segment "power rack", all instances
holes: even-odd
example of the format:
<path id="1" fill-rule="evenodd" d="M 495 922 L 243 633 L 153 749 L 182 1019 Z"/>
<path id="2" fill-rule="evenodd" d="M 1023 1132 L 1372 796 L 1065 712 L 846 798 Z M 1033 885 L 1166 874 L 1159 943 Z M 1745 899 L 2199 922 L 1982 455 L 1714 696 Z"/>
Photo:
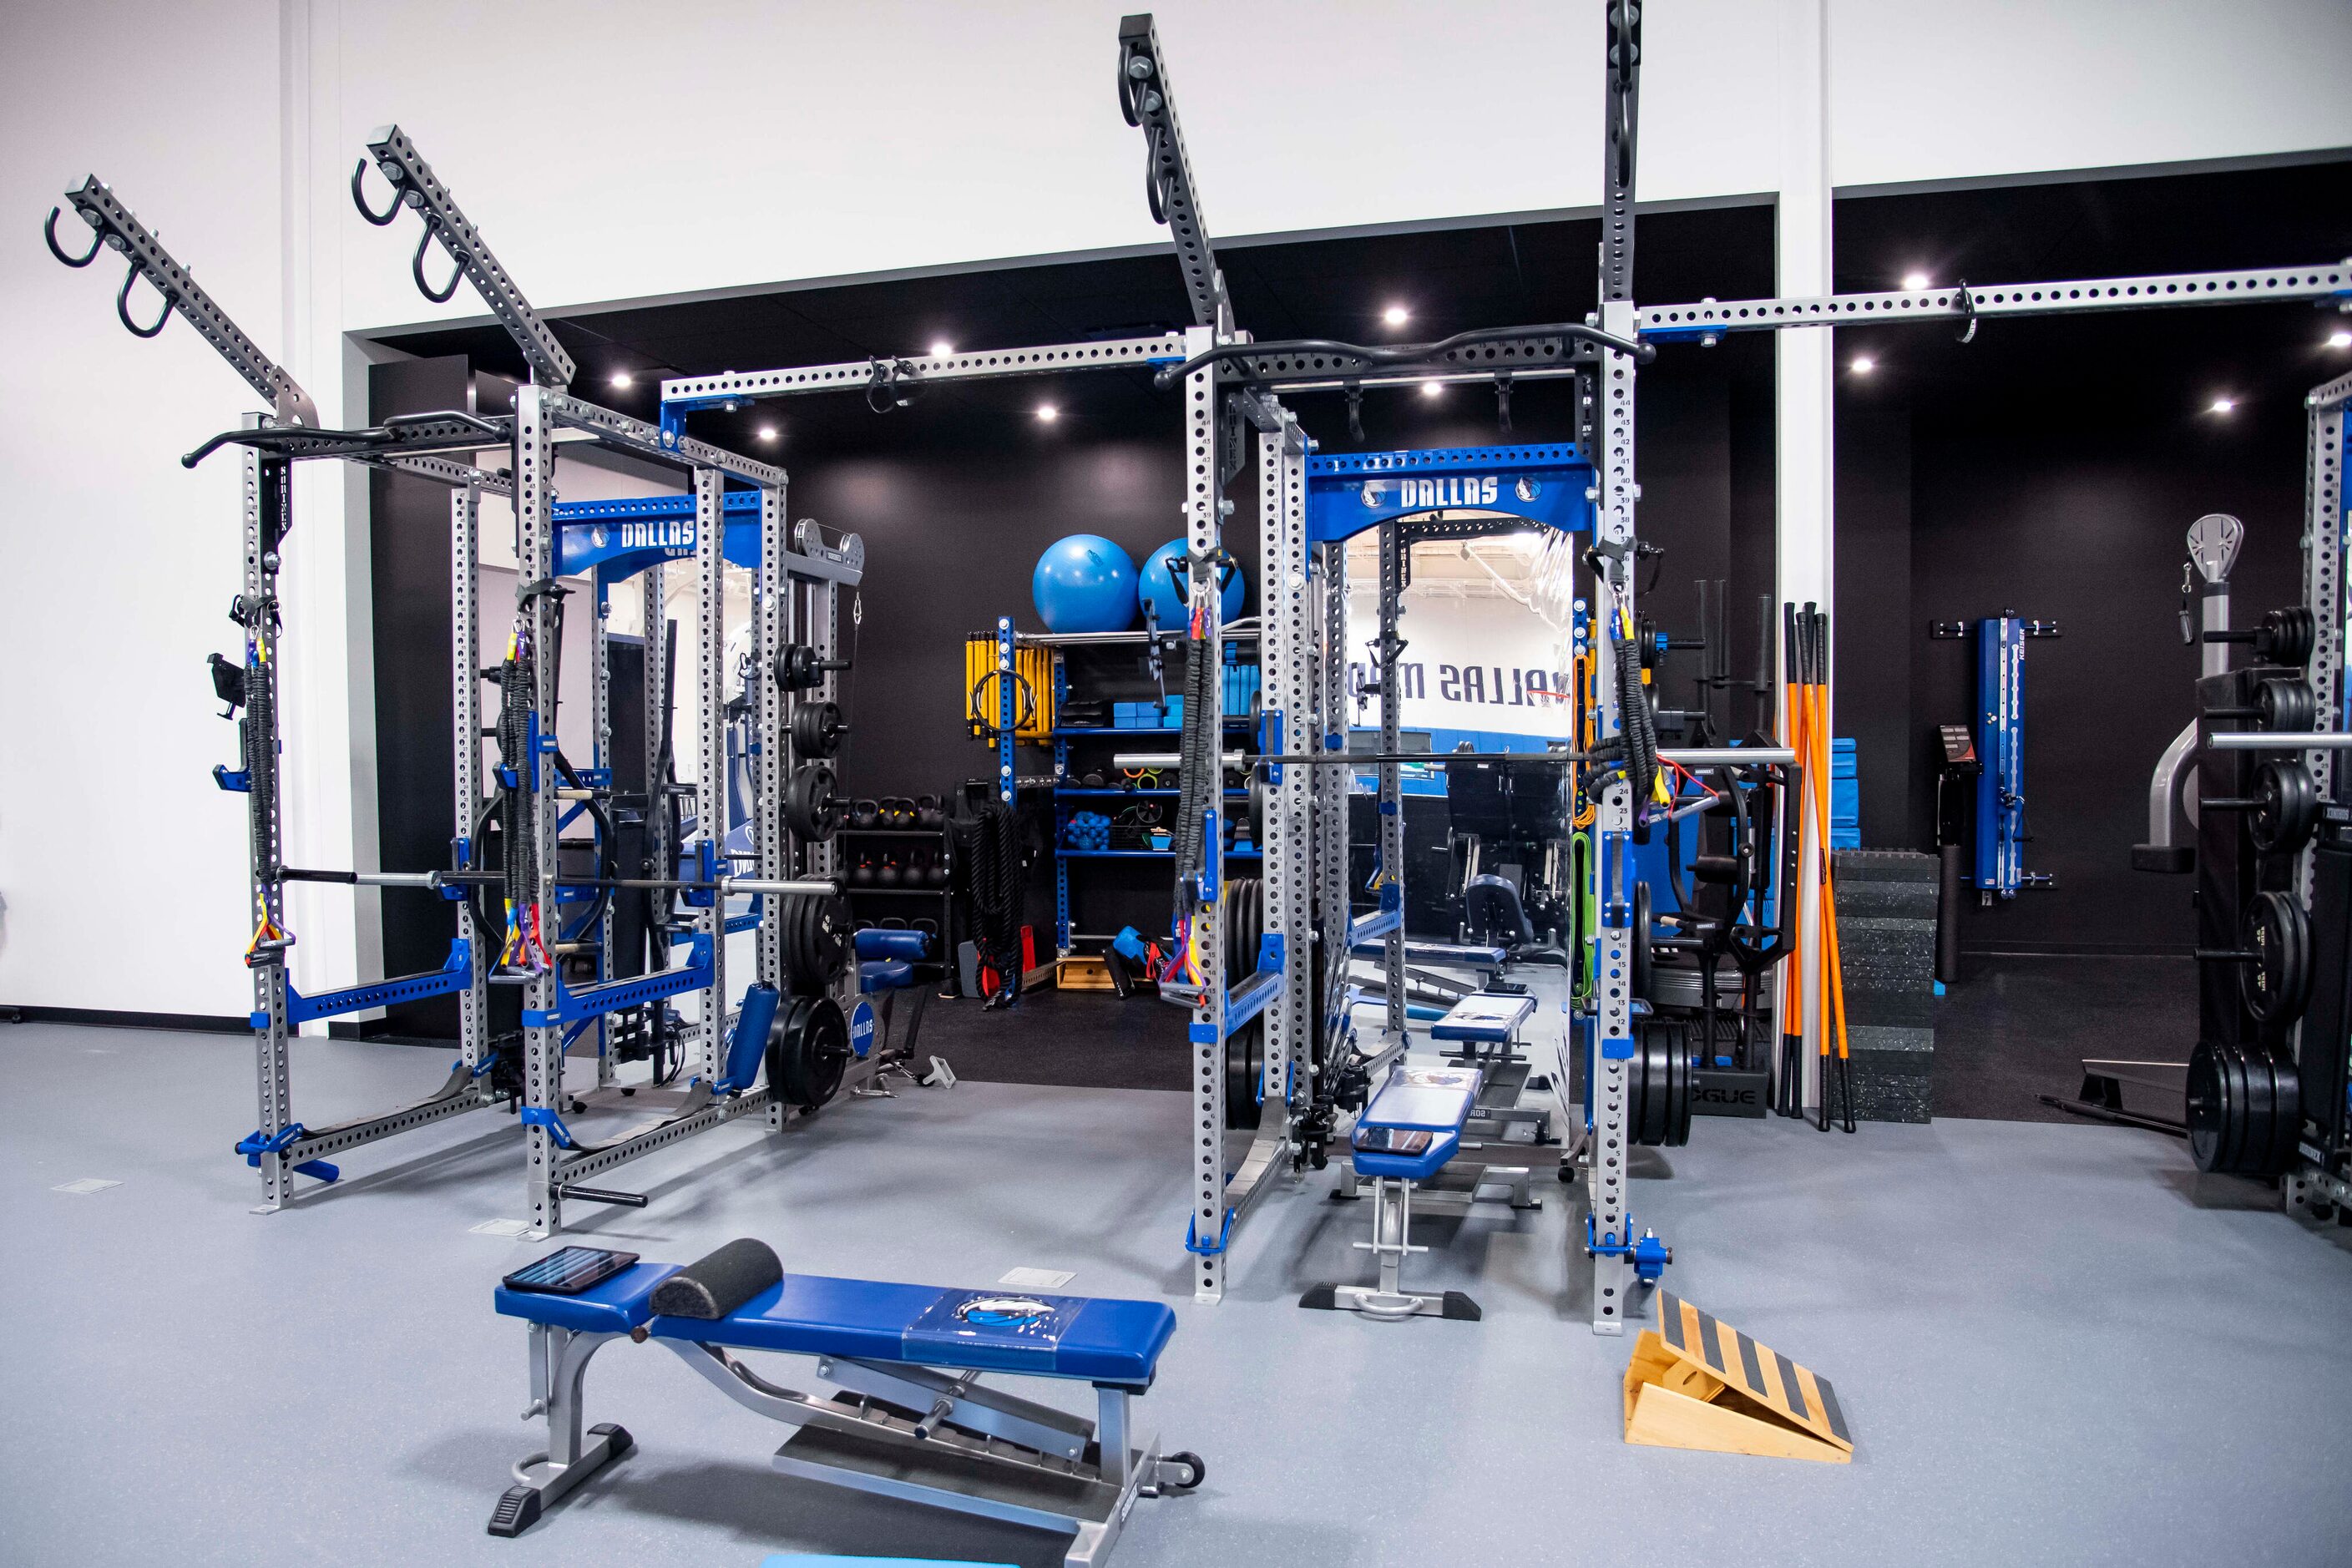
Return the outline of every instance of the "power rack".
<path id="1" fill-rule="evenodd" d="M 185 316 L 271 405 L 182 459 L 191 467 L 225 444 L 243 447 L 243 661 L 215 660 L 216 689 L 244 712 L 239 768 L 215 770 L 221 787 L 248 796 L 259 1125 L 236 1148 L 262 1174 L 266 1213 L 292 1199 L 294 1176 L 337 1179 L 325 1156 L 507 1099 L 524 1127 L 530 1224 L 542 1234 L 561 1229 L 565 1199 L 643 1205 L 643 1197 L 584 1187 L 586 1179 L 698 1131 L 760 1112 L 776 1128 L 846 1086 L 862 1089 L 896 1063 L 869 1049 L 873 1013 L 859 995 L 830 844 L 830 795 L 812 801 L 804 832 L 787 831 L 779 805 L 798 758 L 792 720 L 799 704 L 832 700 L 840 640 L 840 591 L 861 581 L 863 545 L 803 523 L 787 537 L 783 470 L 572 396 L 573 362 L 403 132 L 377 131 L 351 181 L 355 205 L 378 226 L 412 209 L 424 220 L 413 270 L 420 289 L 436 300 L 472 281 L 530 366 L 509 416 L 433 412 L 347 431 L 322 429 L 310 396 L 263 354 L 94 175 L 67 195 L 97 237 L 80 256 L 58 244 L 54 208 L 44 233 L 58 260 L 80 268 L 109 247 L 130 258 L 117 314 L 139 336 L 155 336 L 174 311 Z M 290 467 L 323 458 L 414 474 L 451 487 L 456 838 L 449 868 L 425 871 L 322 870 L 287 867 L 282 857 L 278 691 L 281 552 L 291 527 Z M 658 845 L 654 876 L 583 877 L 560 864 L 562 827 L 610 785 L 611 717 L 606 618 L 614 583 L 642 575 L 648 629 L 662 623 L 664 563 L 690 553 L 697 573 L 699 774 L 693 839 Z M 296 881 L 427 891 L 456 902 L 486 887 L 501 892 L 508 927 L 495 953 L 461 931 L 441 969 L 304 997 L 289 979 L 284 888 Z M 430 1097 L 392 1111 L 312 1130 L 293 1118 L 289 1037 L 300 1023 L 449 993 L 460 999 L 461 1048 L 446 1083 Z M 685 1089 L 640 1100 L 651 1117 L 591 1146 L 563 1119 L 592 1104 L 614 1104 L 611 1017 L 690 994 L 699 999 L 699 1022 L 677 1032 L 697 1067 Z M 729 847 L 723 569 L 730 557 L 756 570 L 754 650 L 744 675 L 756 731 L 745 842 L 753 874 L 737 875 Z M 673 891 L 695 910 L 687 963 L 614 979 L 611 921 L 563 933 L 562 906 L 626 889 Z M 562 573 L 596 573 L 595 758 L 584 774 L 571 770 L 555 745 L 557 647 Z M 479 688 L 478 500 L 484 492 L 512 498 L 517 523 L 518 595 L 497 724 L 485 728 Z M 556 436 L 569 429 L 605 447 L 686 471 L 691 496 L 559 508 L 553 484 Z M 730 1051 L 726 935 L 756 927 L 760 1038 Z M 483 804 L 479 740 L 499 735 L 498 794 L 507 830 L 498 867 L 474 832 Z M 489 1039 L 488 985 L 521 990 L 521 1038 L 512 1047 Z M 769 1032 L 777 993 L 787 986 L 809 1000 L 794 1017 L 834 1006 L 835 1028 Z M 772 1078 L 778 1054 L 824 1086 L 794 1100 L 755 1080 L 763 1044 Z M 563 1081 L 567 1047 L 594 1028 L 598 1089 L 573 1093 Z M 130 317 L 129 291 L 142 276 L 165 300 L 164 312 L 144 327 Z M 647 658 L 646 710 L 650 727 L 668 705 L 660 660 Z M 652 546 L 612 524 L 625 519 L 677 522 Z M 456 266 L 446 286 L 426 281 L 424 258 L 436 242 Z M 369 205 L 363 184 L 372 165 L 396 198 L 379 211 Z M 511 455 L 505 472 L 475 468 L 474 453 L 503 444 Z M 558 948 L 592 953 L 586 980 L 568 979 Z"/>

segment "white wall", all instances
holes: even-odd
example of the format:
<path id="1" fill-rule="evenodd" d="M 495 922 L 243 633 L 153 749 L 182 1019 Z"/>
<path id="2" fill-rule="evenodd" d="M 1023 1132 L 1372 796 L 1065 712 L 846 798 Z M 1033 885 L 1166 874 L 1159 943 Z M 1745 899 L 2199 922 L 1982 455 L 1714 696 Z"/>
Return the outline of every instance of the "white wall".
<path id="1" fill-rule="evenodd" d="M 0 321 L 16 361 L 0 396 L 0 1003 L 231 1014 L 246 1008 L 242 816 L 206 776 L 231 740 L 205 705 L 204 653 L 232 647 L 236 465 L 225 458 L 190 475 L 173 459 L 257 401 L 183 323 L 142 344 L 107 321 L 115 270 L 57 268 L 33 229 L 65 185 L 96 169 L 339 420 L 361 384 L 344 334 L 431 317 L 406 280 L 414 220 L 380 234 L 350 214 L 343 187 L 365 132 L 389 119 L 406 126 L 528 291 L 544 305 L 1157 241 L 1139 196 L 1140 147 L 1111 93 L 1118 3 L 709 0 L 707 4 L 285 0 L 278 5 L 114 1 L 12 9 L 0 73 Z M 1597 198 L 1600 1 L 1165 0 L 1160 23 L 1212 233 L 1235 235 L 1587 205 Z M 2180 3 L 1841 0 L 1829 7 L 1831 178 L 1840 185 L 2352 145 L 2352 9 L 2335 0 Z M 315 865 L 365 863 L 373 783 L 360 486 L 306 471 L 288 571 L 289 857 Z M 1641 189 L 1652 200 L 1771 190 L 1780 183 L 1777 7 L 1733 0 L 1678 0 L 1649 8 Z M 352 979 L 371 944 L 348 897 L 310 889 L 298 904 L 297 983 L 311 988 Z M 137 875 L 121 889 L 89 879 L 92 864 Z M 442 315 L 480 313 L 465 292 Z"/>

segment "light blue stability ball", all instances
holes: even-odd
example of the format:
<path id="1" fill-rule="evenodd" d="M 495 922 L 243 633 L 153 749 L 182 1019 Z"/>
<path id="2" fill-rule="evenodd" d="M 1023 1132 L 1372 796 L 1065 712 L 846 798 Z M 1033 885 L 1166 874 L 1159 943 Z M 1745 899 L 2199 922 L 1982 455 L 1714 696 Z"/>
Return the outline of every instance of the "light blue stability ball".
<path id="1" fill-rule="evenodd" d="M 1138 613 L 1135 563 L 1123 547 L 1109 539 L 1091 534 L 1076 534 L 1056 541 L 1041 554 L 1033 575 L 1033 603 L 1050 631 L 1059 633 L 1113 632 L 1129 629 Z"/>
<path id="2" fill-rule="evenodd" d="M 1139 575 L 1139 605 L 1149 604 L 1155 606 L 1159 623 L 1163 627 L 1182 627 L 1189 619 L 1189 601 L 1183 586 L 1171 571 L 1170 560 L 1184 556 L 1187 542 L 1180 537 L 1164 544 L 1148 555 Z M 1223 569 L 1220 620 L 1230 623 L 1239 616 L 1245 597 L 1245 584 L 1238 563 L 1228 563 Z"/>

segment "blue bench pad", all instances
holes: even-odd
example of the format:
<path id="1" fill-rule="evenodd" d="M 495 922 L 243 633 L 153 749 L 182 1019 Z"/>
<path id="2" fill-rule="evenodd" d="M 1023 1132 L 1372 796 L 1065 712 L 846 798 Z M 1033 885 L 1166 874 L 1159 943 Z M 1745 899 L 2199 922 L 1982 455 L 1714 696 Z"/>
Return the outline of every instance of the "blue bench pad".
<path id="1" fill-rule="evenodd" d="M 640 1264 L 578 1297 L 497 1289 L 499 1312 L 581 1331 L 626 1332 L 643 1323 L 653 1336 L 754 1350 L 938 1366 L 981 1368 L 1024 1374 L 1137 1385 L 1149 1384 L 1176 1321 L 1164 1303 L 1054 1296 L 1006 1290 L 945 1289 L 930 1286 L 791 1275 L 723 1318 L 713 1321 L 650 1314 L 651 1291 L 676 1266 Z M 1040 1303 L 1042 1312 L 962 1315 L 975 1300 Z"/>
<path id="2" fill-rule="evenodd" d="M 1533 997 L 1481 994 L 1462 998 L 1429 1030 L 1433 1038 L 1490 1042 L 1509 1041 L 1517 1028 L 1534 1014 L 1535 1003 Z"/>
<path id="3" fill-rule="evenodd" d="M 1450 1131 L 1433 1137 L 1429 1147 L 1420 1155 L 1409 1155 L 1362 1150 L 1351 1150 L 1352 1162 L 1360 1176 L 1422 1182 L 1435 1176 L 1458 1152 L 1459 1133 Z"/>
<path id="4" fill-rule="evenodd" d="M 912 964 L 905 959 L 877 959 L 863 961 L 859 965 L 861 991 L 867 994 L 888 990 L 906 988 L 912 984 Z"/>
<path id="5" fill-rule="evenodd" d="M 1380 1127 L 1433 1133 L 1429 1147 L 1419 1154 L 1403 1154 L 1351 1148 L 1350 1156 L 1360 1175 L 1421 1181 L 1435 1175 L 1457 1152 L 1460 1133 L 1475 1106 L 1484 1079 L 1479 1068 L 1410 1067 L 1401 1064 L 1394 1067 L 1358 1119 L 1358 1131 Z"/>

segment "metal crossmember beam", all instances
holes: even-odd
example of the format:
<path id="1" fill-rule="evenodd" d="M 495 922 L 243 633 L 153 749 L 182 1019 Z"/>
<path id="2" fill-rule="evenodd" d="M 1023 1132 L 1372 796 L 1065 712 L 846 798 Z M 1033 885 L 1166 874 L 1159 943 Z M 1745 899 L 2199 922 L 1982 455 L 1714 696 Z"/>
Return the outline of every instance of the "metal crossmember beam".
<path id="1" fill-rule="evenodd" d="M 1202 218 L 1152 16 L 1148 13 L 1125 16 L 1120 22 L 1119 100 L 1129 123 L 1142 128 L 1147 137 L 1146 190 L 1154 218 L 1169 226 L 1196 325 L 1215 326 L 1227 295 Z"/>
<path id="2" fill-rule="evenodd" d="M 1982 317 L 2045 315 L 2167 306 L 2216 305 L 2337 299 L 2352 308 L 2352 261 L 2326 265 L 1979 286 L 1958 283 L 1947 288 L 1642 307 L 1635 314 L 1644 338 L 1704 335 L 1728 331 L 1895 321 L 1963 321 Z"/>
<path id="3" fill-rule="evenodd" d="M 270 402 L 278 423 L 315 427 L 320 422 L 314 401 L 289 374 L 265 355 L 121 201 L 93 174 L 67 195 L 67 200 L 97 234 L 99 242 L 128 258 L 131 268 L 118 297 L 118 312 L 126 326 L 140 336 L 154 336 L 173 309 L 183 315 L 253 388 Z M 134 277 L 144 277 L 167 301 L 167 310 L 151 330 L 135 326 L 128 315 L 128 294 Z M 57 247 L 52 228 L 50 238 L 52 252 L 69 265 L 86 266 L 96 252 L 78 260 Z"/>
<path id="4" fill-rule="evenodd" d="M 538 384 L 556 390 L 570 385 L 577 365 L 488 247 L 401 128 L 394 124 L 379 128 L 367 138 L 369 155 L 379 174 L 394 187 L 401 204 L 418 211 L 427 232 L 419 247 L 416 269 L 419 287 L 433 295 L 422 276 L 424 243 L 436 237 L 519 346 Z M 352 180 L 355 198 L 360 191 L 358 170 Z"/>
<path id="5" fill-rule="evenodd" d="M 1170 334 L 890 360 L 869 359 L 814 365 L 663 380 L 660 390 L 665 414 L 799 394 L 863 390 L 875 384 L 877 367 L 887 367 L 894 384 L 900 386 L 1052 374 L 1065 371 L 1145 366 L 1181 362 L 1184 354 L 1181 338 Z"/>
<path id="6" fill-rule="evenodd" d="M 602 445 L 666 463 L 723 472 L 728 476 L 753 485 L 782 486 L 786 482 L 785 470 L 685 435 L 677 433 L 568 395 L 553 394 L 546 399 L 547 416 L 556 425 L 592 433 Z"/>

